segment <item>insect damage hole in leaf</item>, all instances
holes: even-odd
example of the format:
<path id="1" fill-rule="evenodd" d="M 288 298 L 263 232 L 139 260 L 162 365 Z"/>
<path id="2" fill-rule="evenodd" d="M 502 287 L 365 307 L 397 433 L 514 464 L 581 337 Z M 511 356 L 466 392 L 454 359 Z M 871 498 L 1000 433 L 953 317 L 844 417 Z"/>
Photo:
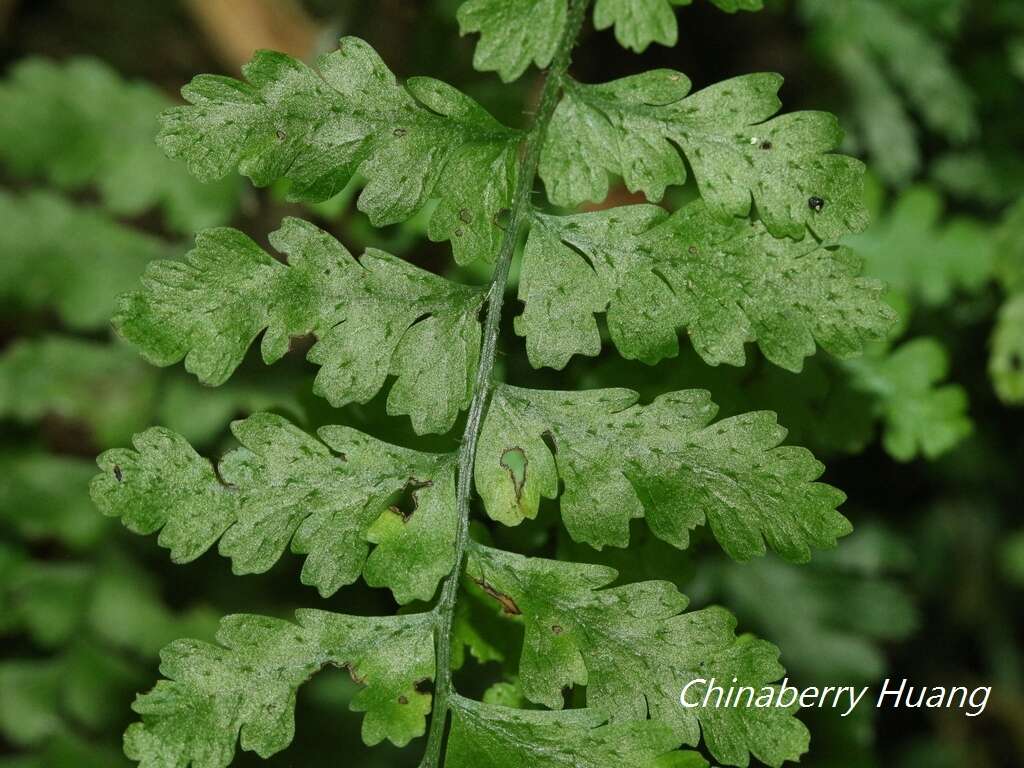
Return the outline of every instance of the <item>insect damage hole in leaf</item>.
<path id="1" fill-rule="evenodd" d="M 408 522 L 420 504 L 417 495 L 421 489 L 429 488 L 434 484 L 429 480 L 420 481 L 415 478 L 409 478 L 402 490 L 394 495 L 388 505 L 388 510 L 400 517 L 404 522 Z"/>

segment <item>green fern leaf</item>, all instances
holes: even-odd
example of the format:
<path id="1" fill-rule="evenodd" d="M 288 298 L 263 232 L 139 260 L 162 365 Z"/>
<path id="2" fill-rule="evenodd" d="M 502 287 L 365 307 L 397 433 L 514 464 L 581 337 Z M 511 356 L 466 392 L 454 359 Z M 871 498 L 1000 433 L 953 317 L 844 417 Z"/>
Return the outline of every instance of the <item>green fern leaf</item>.
<path id="1" fill-rule="evenodd" d="M 483 290 L 456 285 L 385 253 L 370 249 L 358 261 L 330 235 L 302 220 L 288 218 L 270 240 L 275 248 L 289 256 L 287 266 L 269 256 L 241 231 L 220 228 L 200 234 L 187 262 L 156 262 L 147 270 L 141 291 L 125 295 L 113 326 L 154 364 L 167 366 L 184 359 L 186 368 L 207 385 L 220 385 L 236 370 L 249 346 L 262 331 L 261 354 L 267 364 L 278 361 L 288 350 L 292 336 L 313 333 L 319 338 L 308 358 L 322 366 L 313 389 L 337 407 L 353 402 L 366 402 L 376 395 L 390 374 L 398 377 L 388 397 L 388 413 L 410 415 L 416 432 L 447 432 L 468 402 L 479 355 L 480 327 L 477 316 L 484 297 Z"/>
<path id="2" fill-rule="evenodd" d="M 692 390 L 665 394 L 647 406 L 638 406 L 635 391 L 619 389 L 562 392 L 529 390 L 503 385 L 496 391 L 481 434 L 475 469 L 476 485 L 491 518 L 513 526 L 537 514 L 540 497 L 555 498 L 563 481 L 562 518 L 573 539 L 599 547 L 628 545 L 630 519 L 644 516 L 655 535 L 681 549 L 688 546 L 690 529 L 707 522 L 727 554 L 741 561 L 765 553 L 765 543 L 788 560 L 800 562 L 810 559 L 811 547 L 830 547 L 852 527 L 835 509 L 846 497 L 834 487 L 813 482 L 824 469 L 806 449 L 779 445 L 786 433 L 770 412 L 749 413 L 710 424 L 717 409 L 706 391 Z"/>
<path id="3" fill-rule="evenodd" d="M 452 569 L 456 523 L 454 508 L 454 462 L 451 456 L 425 454 L 385 444 L 348 427 L 321 427 L 320 442 L 274 414 L 258 414 L 231 426 L 242 447 L 223 458 L 217 471 L 180 436 L 158 427 L 136 436 L 135 449 L 108 450 L 97 459 L 103 472 L 93 480 L 92 497 L 105 514 L 120 517 L 128 529 L 144 535 L 160 531 L 159 544 L 170 549 L 174 562 L 191 562 L 220 539 L 219 553 L 232 559 L 236 574 L 265 572 L 279 559 L 290 539 L 293 552 L 308 555 L 301 579 L 327 597 L 362 574 L 371 586 L 389 586 L 399 602 L 431 599 L 439 580 Z M 414 489 L 415 509 L 408 515 L 391 505 L 406 487 Z M 371 555 L 370 542 L 378 544 Z"/>
<path id="4" fill-rule="evenodd" d="M 134 287 L 149 261 L 176 256 L 176 249 L 157 239 L 121 225 L 98 210 L 73 206 L 63 198 L 50 192 L 38 191 L 19 196 L 0 191 L 0 250 L 5 254 L 0 263 L 0 298 L 5 303 L 4 313 L 53 309 L 64 323 L 72 329 L 85 331 L 105 328 L 115 308 L 118 295 Z"/>
<path id="5" fill-rule="evenodd" d="M 45 336 L 38 339 L 20 339 L 0 354 L 0 415 L 29 425 L 50 415 L 86 427 L 100 446 L 121 444 L 147 423 L 157 392 L 157 376 L 125 345 L 111 346 L 73 337 Z"/>
<path id="6" fill-rule="evenodd" d="M 239 202 L 239 188 L 236 183 L 200 184 L 181 166 L 168 160 L 153 143 L 158 113 L 171 104 L 165 95 L 149 84 L 125 81 L 102 60 L 78 57 L 61 64 L 40 58 L 27 58 L 12 67 L 9 77 L 0 84 L 0 113 L 18 116 L 0 124 L 0 163 L 16 177 L 43 177 L 60 189 L 74 191 L 96 186 L 104 207 L 117 215 L 137 216 L 157 206 L 163 209 L 168 225 L 181 233 L 216 225 L 228 220 Z M 96 271 L 94 275 L 117 279 L 117 270 Z M 45 237 L 51 233 L 45 227 L 34 232 Z"/>
<path id="7" fill-rule="evenodd" d="M 182 92 L 191 105 L 165 112 L 159 142 L 170 157 L 184 161 L 199 179 L 220 179 L 237 167 L 259 187 L 287 178 L 291 200 L 323 201 L 342 191 L 357 171 L 367 180 L 357 204 L 376 227 L 407 220 L 433 198 L 440 201 L 430 221 L 428 235 L 436 241 L 451 239 L 458 263 L 493 259 L 503 234 L 497 215 L 509 205 L 515 183 L 516 155 L 520 134 L 501 125 L 475 102 L 448 85 L 430 78 L 412 78 L 403 88 L 369 45 L 357 38 L 343 38 L 337 51 L 320 58 L 317 72 L 287 55 L 261 50 L 243 70 L 247 82 L 211 75 L 199 75 Z"/>
<path id="8" fill-rule="evenodd" d="M 532 63 L 544 69 L 551 63 L 558 42 L 564 32 L 567 16 L 567 0 L 466 0 L 459 8 L 457 15 L 462 35 L 480 33 L 474 57 L 474 67 L 481 71 L 495 71 L 505 83 L 518 79 Z M 641 52 L 654 42 L 673 47 L 678 40 L 678 29 L 672 6 L 689 5 L 693 0 L 597 0 L 594 9 L 594 24 L 599 31 L 614 26 L 616 40 L 624 47 Z M 740 10 L 755 11 L 763 7 L 763 0 L 710 0 L 721 11 L 732 13 Z"/>
<path id="9" fill-rule="evenodd" d="M 287 548 L 305 557 L 301 579 L 326 598 L 362 577 L 370 587 L 387 587 L 400 604 L 437 599 L 429 613 L 369 618 L 300 610 L 296 623 L 251 616 L 227 617 L 215 645 L 179 640 L 163 653 L 163 681 L 134 704 L 142 719 L 125 733 L 125 752 L 145 768 L 225 768 L 240 747 L 268 758 L 291 742 L 297 688 L 325 665 L 347 667 L 362 689 L 351 708 L 364 711 L 363 740 L 404 745 L 431 726 L 422 765 L 440 765 L 449 714 L 446 766 L 708 768 L 703 756 L 677 747 L 703 743 L 718 763 L 745 766 L 752 756 L 775 768 L 807 750 L 808 733 L 789 708 L 685 708 L 678 703 L 684 685 L 712 677 L 769 687 L 784 674 L 774 645 L 735 633 L 735 620 L 721 608 L 684 613 L 688 600 L 666 581 L 608 587 L 620 574 L 609 567 L 530 559 L 486 548 L 469 540 L 469 471 L 490 518 L 513 526 L 538 514 L 541 498 L 560 499 L 565 530 L 582 547 L 626 546 L 633 518 L 644 517 L 659 555 L 689 546 L 690 530 L 705 523 L 728 555 L 743 561 L 772 550 L 798 563 L 850 532 L 840 490 L 816 481 L 824 469 L 807 449 L 781 445 L 786 433 L 770 411 L 752 412 L 713 422 L 717 408 L 702 389 L 670 392 L 641 407 L 633 390 L 541 391 L 492 385 L 505 290 L 524 222 L 535 219 L 522 274 L 523 315 L 516 321 L 534 363 L 564 367 L 573 355 L 601 350 L 595 315 L 604 314 L 622 356 L 652 363 L 677 353 L 681 328 L 707 362 L 742 364 L 748 340 L 779 366 L 796 371 L 818 345 L 844 359 L 885 338 L 894 317 L 839 238 L 865 226 L 862 165 L 835 152 L 842 134 L 831 114 L 804 112 L 776 117 L 781 77 L 765 74 L 736 78 L 692 95 L 685 76 L 665 69 L 601 85 L 581 85 L 566 76 L 589 2 L 573 0 L 467 0 L 458 12 L 462 32 L 480 32 L 476 64 L 511 80 L 530 65 L 549 66 L 534 123 L 526 133 L 505 127 L 467 96 L 432 78 L 398 80 L 364 41 L 347 37 L 312 69 L 287 55 L 259 51 L 237 79 L 201 75 L 182 91 L 189 104 L 165 112 L 159 144 L 201 179 L 221 178 L 238 170 L 259 186 L 274 184 L 295 201 L 322 202 L 365 181 L 357 204 L 375 227 L 418 218 L 433 241 L 451 241 L 457 264 L 498 260 L 487 288 L 457 285 L 375 249 L 356 259 L 329 234 L 292 218 L 270 237 L 277 259 L 236 229 L 205 231 L 185 260 L 151 264 L 138 290 L 123 297 L 114 325 L 151 363 L 183 366 L 206 385 L 230 379 L 257 338 L 266 364 L 284 358 L 296 336 L 315 336 L 308 360 L 321 365 L 313 389 L 335 406 L 370 402 L 389 383 L 387 413 L 409 415 L 416 433 L 447 432 L 470 406 L 460 451 L 439 455 L 388 445 L 347 426 L 322 427 L 314 437 L 277 414 L 260 413 L 231 425 L 240 446 L 214 465 L 171 429 L 153 428 L 135 437 L 135 448 L 104 452 L 90 490 L 101 510 L 138 533 L 155 533 L 177 563 L 194 560 L 216 544 L 238 574 L 269 571 Z M 615 175 L 654 201 L 685 180 L 688 161 L 702 199 L 672 216 L 649 204 L 564 218 L 535 212 L 531 199 L 538 170 L 555 207 L 604 198 Z M 678 36 L 671 8 L 686 0 L 598 0 L 595 22 L 635 49 Z M 508 664 L 478 703 L 456 693 L 451 674 L 468 657 Z M 566 685 L 588 708 L 559 713 L 507 708 L 497 702 L 563 708 Z M 491 603 L 493 599 L 527 629 L 524 647 Z M 760 0 L 710 0 L 726 12 L 760 7 Z M 418 688 L 436 677 L 435 697 Z"/>
<path id="10" fill-rule="evenodd" d="M 615 37 L 619 44 L 641 54 L 652 42 L 672 47 L 678 42 L 678 28 L 672 6 L 684 6 L 692 4 L 692 0 L 596 0 L 594 11 L 594 25 L 599 31 L 614 26 Z M 728 13 L 734 13 L 740 10 L 757 11 L 763 8 L 763 0 L 710 0 L 717 8 Z"/>
<path id="11" fill-rule="evenodd" d="M 997 394 L 1005 404 L 1018 404 L 1024 402 L 1024 292 L 1010 297 L 1000 308 L 991 341 L 991 351 L 989 361 L 989 372 Z"/>
<path id="12" fill-rule="evenodd" d="M 105 524 L 95 513 L 86 491 L 94 470 L 90 461 L 32 451 L 25 449 L 21 452 L 0 453 L 0 520 L 29 541 L 56 540 L 73 550 L 84 550 L 96 544 L 104 532 Z"/>
<path id="13" fill-rule="evenodd" d="M 958 292 L 977 293 L 992 277 L 996 251 L 990 227 L 966 216 L 943 216 L 944 203 L 938 192 L 928 186 L 914 186 L 904 191 L 881 216 L 873 216 L 873 225 L 866 232 L 844 238 L 843 242 L 864 258 L 866 274 L 884 281 L 889 291 L 912 303 L 933 307 L 945 304 Z"/>
<path id="14" fill-rule="evenodd" d="M 197 768 L 224 768 L 231 763 L 239 737 L 242 748 L 266 758 L 285 748 L 293 739 L 296 690 L 325 665 L 347 667 L 355 681 L 366 686 L 352 701 L 351 709 L 367 713 L 363 723 L 363 740 L 371 746 L 386 739 L 401 747 L 424 732 L 424 720 L 431 707 L 431 694 L 417 690 L 417 684 L 434 677 L 432 625 L 428 614 L 393 617 L 360 617 L 305 610 L 297 612 L 298 626 L 283 620 L 247 615 L 225 617 L 216 638 L 222 647 L 195 641 L 175 641 L 162 652 L 161 671 L 169 680 L 160 681 L 152 691 L 137 698 L 132 708 L 142 716 L 142 722 L 130 726 L 125 735 L 125 753 L 143 768 L 193 765 Z"/>
<path id="15" fill-rule="evenodd" d="M 843 363 L 853 376 L 852 385 L 876 398 L 875 409 L 884 421 L 883 443 L 887 452 L 898 461 L 909 461 L 919 453 L 930 459 L 942 455 L 972 432 L 972 423 L 967 414 L 967 395 L 962 387 L 955 384 L 938 385 L 949 373 L 949 355 L 940 343 L 933 338 L 917 338 L 886 354 L 870 355 Z"/>
<path id="16" fill-rule="evenodd" d="M 801 239 L 808 227 L 819 239 L 828 240 L 866 228 L 867 216 L 862 199 L 864 167 L 858 160 L 832 153 L 843 137 L 835 117 L 824 112 L 798 112 L 771 118 L 781 108 L 777 93 L 783 81 L 779 75 L 762 73 L 733 78 L 690 95 L 690 80 L 674 70 L 656 70 L 599 85 L 586 85 L 570 81 L 554 117 L 541 160 L 540 171 L 552 203 L 569 206 L 588 201 L 600 202 L 608 196 L 610 173 L 622 176 L 629 191 L 644 193 L 650 201 L 660 201 L 668 186 L 681 184 L 687 179 L 680 148 L 692 167 L 697 186 L 712 215 L 724 221 L 733 216 L 746 217 L 754 206 L 771 235 Z"/>
<path id="17" fill-rule="evenodd" d="M 459 7 L 457 15 L 461 35 L 480 33 L 480 39 L 476 48 L 473 62 L 476 70 L 497 72 L 504 82 L 511 82 L 523 74 L 532 61 L 537 67 L 544 68 L 550 64 L 566 22 L 567 0 L 468 0 Z"/>
<path id="18" fill-rule="evenodd" d="M 720 607 L 683 614 L 689 600 L 666 581 L 650 581 L 603 589 L 619 576 L 613 568 L 523 557 L 477 545 L 472 551 L 467 576 L 502 596 L 502 602 L 520 611 L 526 632 L 518 674 L 527 698 L 557 710 L 563 706 L 562 688 L 586 684 L 587 707 L 607 713 L 613 723 L 650 719 L 670 726 L 677 739 L 695 747 L 702 736 L 715 759 L 729 765 L 747 765 L 750 753 L 772 767 L 797 758 L 808 748 L 809 732 L 786 708 L 720 707 L 685 708 L 679 704 L 680 692 L 692 680 L 713 678 L 759 690 L 784 676 L 776 648 L 768 642 L 734 635 L 735 619 Z M 690 688 L 690 700 L 698 702 L 706 687 L 698 683 Z"/>
<path id="19" fill-rule="evenodd" d="M 529 360 L 535 366 L 564 367 L 573 354 L 598 355 L 602 345 L 595 314 L 607 312 L 610 337 L 623 356 L 650 364 L 678 355 L 677 329 L 685 327 L 696 350 L 708 364 L 744 364 L 744 343 L 755 339 L 767 359 L 789 370 L 800 371 L 805 357 L 814 353 L 816 342 L 839 358 L 860 354 L 866 342 L 884 339 L 896 319 L 894 312 L 881 301 L 882 283 L 858 277 L 860 262 L 848 249 L 823 246 L 811 237 L 799 242 L 775 239 L 762 225 L 734 219 L 721 224 L 703 202 L 695 202 L 670 216 L 654 205 L 637 205 L 565 217 L 537 214 L 525 251 L 519 296 L 526 309 L 516 321 L 516 332 L 526 337 Z"/>
<path id="20" fill-rule="evenodd" d="M 697 753 L 672 751 L 679 743 L 666 726 L 651 722 L 604 725 L 607 716 L 595 710 L 573 710 L 558 712 L 532 711 L 485 704 L 459 697 L 454 703 L 452 726 L 445 763 L 446 768 L 608 768 L 707 768 L 707 763 Z"/>

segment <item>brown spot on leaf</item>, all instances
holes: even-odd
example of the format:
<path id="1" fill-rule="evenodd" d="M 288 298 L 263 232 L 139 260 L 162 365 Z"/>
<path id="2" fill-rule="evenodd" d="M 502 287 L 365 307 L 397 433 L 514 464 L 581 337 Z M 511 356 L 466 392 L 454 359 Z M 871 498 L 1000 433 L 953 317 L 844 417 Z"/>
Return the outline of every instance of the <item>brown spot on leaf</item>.
<path id="1" fill-rule="evenodd" d="M 500 603 L 505 614 L 512 615 L 521 615 L 522 611 L 511 597 L 497 590 L 492 586 L 483 578 L 479 578 L 473 577 L 473 581 L 488 595 Z"/>

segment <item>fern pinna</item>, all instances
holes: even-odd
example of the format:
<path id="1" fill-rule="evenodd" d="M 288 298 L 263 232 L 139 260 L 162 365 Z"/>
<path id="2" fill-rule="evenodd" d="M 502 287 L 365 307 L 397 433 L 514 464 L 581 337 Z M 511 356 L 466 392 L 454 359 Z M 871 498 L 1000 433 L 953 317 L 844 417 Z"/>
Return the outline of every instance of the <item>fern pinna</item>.
<path id="1" fill-rule="evenodd" d="M 126 731 L 125 752 L 147 768 L 222 768 L 240 747 L 267 757 L 286 747 L 293 736 L 296 689 L 326 665 L 347 667 L 362 689 L 350 706 L 364 713 L 363 741 L 404 745 L 426 734 L 422 766 L 703 766 L 699 742 L 717 764 L 747 766 L 752 756 L 773 767 L 800 758 L 810 737 L 790 708 L 683 709 L 678 694 L 689 680 L 715 677 L 761 688 L 783 678 L 775 646 L 736 631 L 732 615 L 718 608 L 687 612 L 687 598 L 666 580 L 618 585 L 612 568 L 522 556 L 492 548 L 469 536 L 473 489 L 490 519 L 509 526 L 535 516 L 542 498 L 560 500 L 562 522 L 574 540 L 597 547 L 628 547 L 631 519 L 643 517 L 652 534 L 682 550 L 694 528 L 706 524 L 727 554 L 742 561 L 772 551 L 797 563 L 849 532 L 841 491 L 816 481 L 823 468 L 806 449 L 781 445 L 786 432 L 767 411 L 716 420 L 712 397 L 702 390 L 670 392 L 644 405 L 631 390 L 539 391 L 492 382 L 503 298 L 520 237 L 526 232 L 515 326 L 533 366 L 564 367 L 573 355 L 598 355 L 603 343 L 596 316 L 604 314 L 610 341 L 623 356 L 652 364 L 677 353 L 680 328 L 707 364 L 743 364 L 745 343 L 755 342 L 769 361 L 796 372 L 818 346 L 846 358 L 885 336 L 894 319 L 877 282 L 859 277 L 859 261 L 837 238 L 866 226 L 860 162 L 833 152 L 842 137 L 835 118 L 817 111 L 780 115 L 776 74 L 748 74 L 693 93 L 684 74 L 664 69 L 601 84 L 582 84 L 568 75 L 571 53 L 588 11 L 587 0 L 467 0 L 458 11 L 463 33 L 480 33 L 474 65 L 511 81 L 533 64 L 547 69 L 533 124 L 525 130 L 506 128 L 468 97 L 438 80 L 418 76 L 401 84 L 365 41 L 347 37 L 313 69 L 285 55 L 261 51 L 244 70 L 245 81 L 199 75 L 183 92 L 189 104 L 166 112 L 160 145 L 205 180 L 240 171 L 261 187 L 285 179 L 295 201 L 324 201 L 360 174 L 366 181 L 357 205 L 378 226 L 406 220 L 434 200 L 428 235 L 450 243 L 457 263 L 493 262 L 487 286 L 458 285 L 377 250 L 356 257 L 313 224 L 289 218 L 271 238 L 280 260 L 234 229 L 206 230 L 185 261 L 157 261 L 122 302 L 114 326 L 157 366 L 180 362 L 207 385 L 226 381 L 258 335 L 266 364 L 284 356 L 294 335 L 314 334 L 315 391 L 336 406 L 367 401 L 390 383 L 387 411 L 409 416 L 416 433 L 447 433 L 468 410 L 458 453 L 438 456 L 390 445 L 343 425 L 308 434 L 279 416 L 262 413 L 231 425 L 240 445 L 214 465 L 169 429 L 153 428 L 135 437 L 134 448 L 103 453 L 92 493 L 102 510 L 138 533 L 155 533 L 176 562 L 189 562 L 216 544 L 237 573 L 265 572 L 289 548 L 306 557 L 301 579 L 325 597 L 358 579 L 391 590 L 398 604 L 426 601 L 431 608 L 370 617 L 301 610 L 293 622 L 247 615 L 225 617 L 215 645 L 180 640 L 163 651 L 163 680 L 133 705 L 141 720 Z M 481 601 L 525 632 L 513 689 L 473 701 L 454 690 L 451 676 Z M 597 0 L 593 19 L 633 50 L 676 40 L 675 0 Z M 685 157 L 700 197 L 673 213 L 649 203 L 567 215 L 564 209 L 605 198 L 613 176 L 654 203 L 686 178 Z M 585 707 L 564 709 L 563 689 L 586 685 Z M 416 502 L 410 514 L 390 507 L 395 494 L 412 489 Z M 753 10 L 761 3 L 712 0 L 722 11 Z M 539 175 L 552 207 L 541 209 L 533 193 Z"/>

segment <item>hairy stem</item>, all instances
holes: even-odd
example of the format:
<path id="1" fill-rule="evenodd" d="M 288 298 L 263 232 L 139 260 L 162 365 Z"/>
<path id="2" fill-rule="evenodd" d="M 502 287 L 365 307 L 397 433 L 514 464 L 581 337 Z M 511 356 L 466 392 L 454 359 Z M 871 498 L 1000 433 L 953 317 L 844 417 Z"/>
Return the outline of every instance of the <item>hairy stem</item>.
<path id="1" fill-rule="evenodd" d="M 487 312 L 484 323 L 481 355 L 474 385 L 474 391 L 458 457 L 457 505 L 458 523 L 455 564 L 443 586 L 440 599 L 434 609 L 436 617 L 436 665 L 433 715 L 426 749 L 420 768 L 437 768 L 440 764 L 442 744 L 450 701 L 454 693 L 451 674 L 451 638 L 455 606 L 468 543 L 469 513 L 474 460 L 483 416 L 489 397 L 503 302 L 511 263 L 524 220 L 528 217 L 542 148 L 550 121 L 557 105 L 571 57 L 590 0 L 571 0 L 566 26 L 551 66 L 547 73 L 536 116 L 526 141 L 522 163 L 506 229 L 489 287 Z"/>

